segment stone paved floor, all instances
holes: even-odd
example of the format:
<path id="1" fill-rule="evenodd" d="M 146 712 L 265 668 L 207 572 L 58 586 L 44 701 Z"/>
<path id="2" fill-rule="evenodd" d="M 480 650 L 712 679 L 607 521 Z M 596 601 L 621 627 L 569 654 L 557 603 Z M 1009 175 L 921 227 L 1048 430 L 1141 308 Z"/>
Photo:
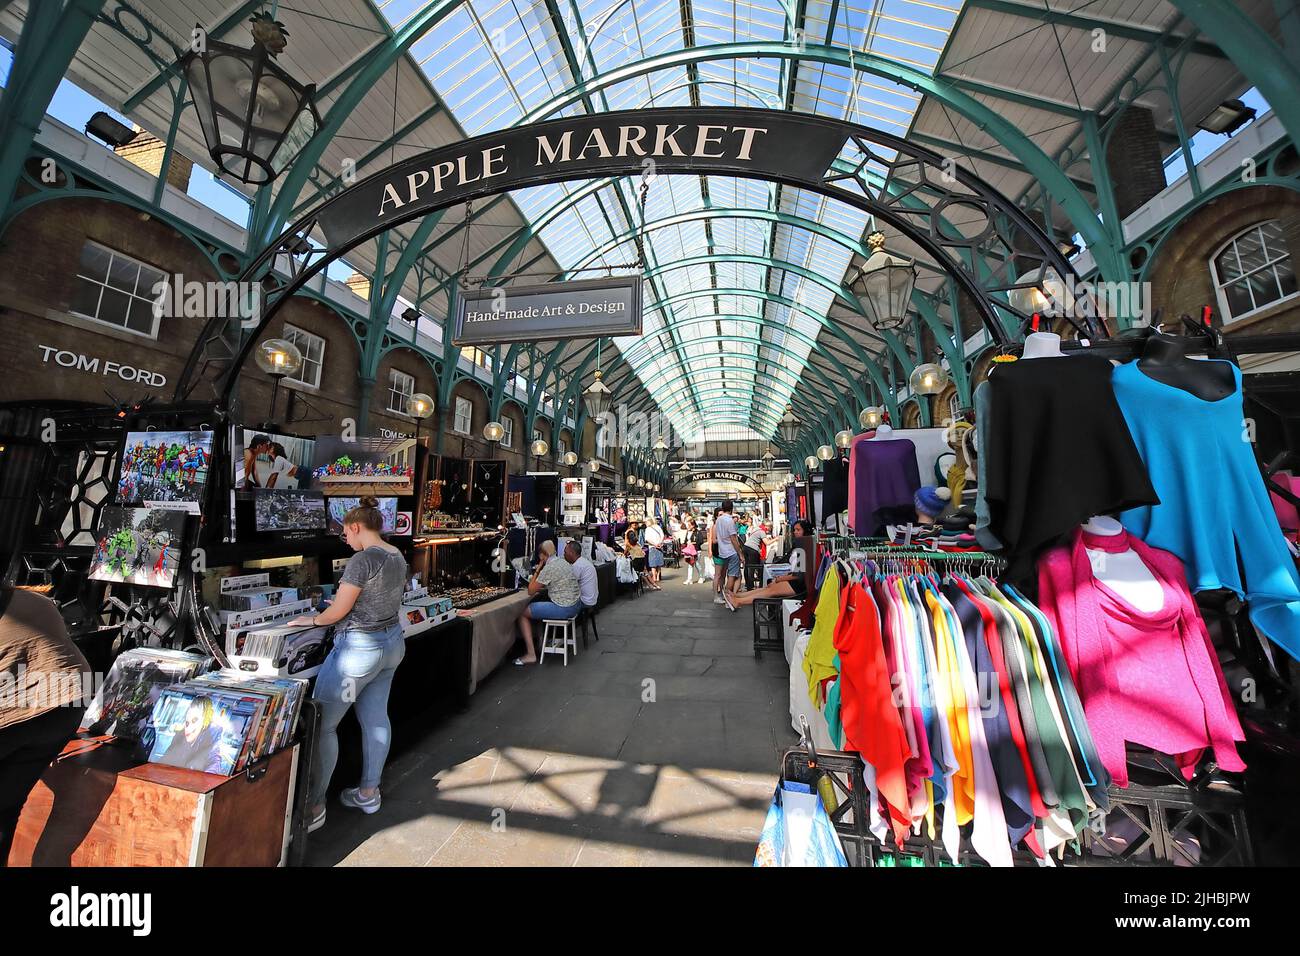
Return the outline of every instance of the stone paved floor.
<path id="1" fill-rule="evenodd" d="M 516 668 L 507 663 L 480 686 L 467 711 L 433 727 L 425 740 L 389 763 L 384 779 L 382 811 L 369 817 L 331 804 L 327 826 L 313 834 L 307 861 L 313 865 L 568 865 L 621 866 L 750 864 L 774 786 L 780 752 L 796 739 L 789 726 L 787 669 L 780 653 L 752 658 L 752 612 L 714 607 L 709 585 L 683 585 L 685 568 L 665 571 L 664 592 L 617 600 L 599 614 L 601 638 L 565 666 L 555 656 L 539 667 Z"/>

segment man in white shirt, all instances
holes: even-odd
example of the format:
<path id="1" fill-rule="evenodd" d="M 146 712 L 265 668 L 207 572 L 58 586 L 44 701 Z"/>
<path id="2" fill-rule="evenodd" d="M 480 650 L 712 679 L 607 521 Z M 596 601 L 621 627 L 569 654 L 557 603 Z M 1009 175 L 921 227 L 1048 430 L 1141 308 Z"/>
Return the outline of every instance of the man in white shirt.
<path id="1" fill-rule="evenodd" d="M 598 602 L 599 594 L 597 572 L 591 561 L 581 555 L 581 550 L 577 542 L 571 540 L 566 546 L 564 554 L 565 559 L 572 567 L 573 572 L 579 583 L 582 603 L 586 608 L 594 610 Z"/>
<path id="2" fill-rule="evenodd" d="M 719 558 L 723 560 L 723 571 L 726 580 L 721 590 L 735 592 L 741 573 L 741 559 L 742 545 L 732 513 L 734 505 L 730 499 L 723 501 L 722 510 L 714 526 L 714 539 L 717 545 Z M 713 603 L 725 606 L 725 600 L 720 592 Z"/>

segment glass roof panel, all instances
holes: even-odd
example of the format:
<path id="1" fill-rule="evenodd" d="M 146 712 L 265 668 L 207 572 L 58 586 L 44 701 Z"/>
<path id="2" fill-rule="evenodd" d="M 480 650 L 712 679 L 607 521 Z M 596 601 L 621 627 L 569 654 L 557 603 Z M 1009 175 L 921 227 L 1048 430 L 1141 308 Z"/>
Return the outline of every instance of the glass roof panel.
<path id="1" fill-rule="evenodd" d="M 677 66 L 615 83 L 558 112 L 546 104 L 572 86 L 645 59 L 686 49 L 735 42 L 808 42 L 864 50 L 932 72 L 960 10 L 963 0 L 807 0 L 800 23 L 784 4 L 770 0 L 468 0 L 411 50 L 468 136 L 509 127 L 530 114 L 550 116 L 653 106 L 727 106 L 786 108 L 856 121 L 898 135 L 905 134 L 921 99 L 914 91 L 871 75 L 813 61 L 778 58 L 722 59 Z M 662 268 L 644 290 L 647 305 L 666 297 L 664 309 L 646 311 L 645 338 L 616 339 L 619 348 L 647 360 L 638 375 L 656 398 L 672 383 L 674 425 L 689 436 L 704 426 L 703 416 L 761 423 L 767 437 L 806 362 L 835 296 L 823 285 L 762 261 L 785 261 L 840 283 L 853 253 L 841 243 L 793 224 L 725 214 L 676 221 L 650 231 L 644 242 L 646 269 Z M 622 237 L 641 223 L 636 181 L 622 179 L 591 192 L 583 182 L 534 187 L 513 194 L 520 209 L 540 229 L 538 238 L 563 269 L 627 265 L 637 259 L 636 244 Z M 732 177 L 662 176 L 651 182 L 643 219 L 651 224 L 703 210 L 755 210 L 807 219 L 858 243 L 870 224 L 858 210 L 802 190 Z M 797 303 L 797 308 L 747 295 L 681 297 L 708 289 L 766 290 Z M 398 25 L 424 5 L 418 0 L 385 0 L 379 9 Z M 747 342 L 690 341 L 720 333 L 782 345 L 788 352 Z M 729 316 L 716 322 L 665 330 L 664 313 L 682 320 Z M 727 383 L 729 399 L 702 395 L 711 382 Z M 762 374 L 774 392 L 754 392 L 754 375 Z M 702 257 L 713 258 L 681 268 L 663 268 Z"/>

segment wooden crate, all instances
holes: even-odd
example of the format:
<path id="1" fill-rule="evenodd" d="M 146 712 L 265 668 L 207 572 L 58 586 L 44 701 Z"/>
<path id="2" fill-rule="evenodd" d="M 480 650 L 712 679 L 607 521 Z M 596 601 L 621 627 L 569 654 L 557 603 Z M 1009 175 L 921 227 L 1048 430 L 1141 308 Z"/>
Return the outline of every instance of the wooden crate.
<path id="1" fill-rule="evenodd" d="M 99 739 L 71 741 L 28 797 L 15 834 L 7 864 L 14 866 L 278 866 L 285 860 L 298 755 L 298 746 L 274 754 L 252 772 L 230 777 L 139 761 L 128 750 Z"/>

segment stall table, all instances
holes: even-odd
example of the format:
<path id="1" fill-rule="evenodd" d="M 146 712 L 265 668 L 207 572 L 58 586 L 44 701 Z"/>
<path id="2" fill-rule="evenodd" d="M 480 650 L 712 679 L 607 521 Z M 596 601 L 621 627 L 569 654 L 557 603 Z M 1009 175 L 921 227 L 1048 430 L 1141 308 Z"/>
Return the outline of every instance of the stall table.
<path id="1" fill-rule="evenodd" d="M 598 596 L 597 609 L 604 608 L 613 602 L 616 594 L 616 565 L 613 560 L 599 564 L 595 564 L 598 586 Z"/>
<path id="2" fill-rule="evenodd" d="M 462 618 L 472 625 L 471 667 L 468 681 L 468 693 L 474 693 L 479 683 L 507 657 L 517 638 L 516 621 L 531 598 L 525 589 L 507 596 L 461 612 Z"/>

